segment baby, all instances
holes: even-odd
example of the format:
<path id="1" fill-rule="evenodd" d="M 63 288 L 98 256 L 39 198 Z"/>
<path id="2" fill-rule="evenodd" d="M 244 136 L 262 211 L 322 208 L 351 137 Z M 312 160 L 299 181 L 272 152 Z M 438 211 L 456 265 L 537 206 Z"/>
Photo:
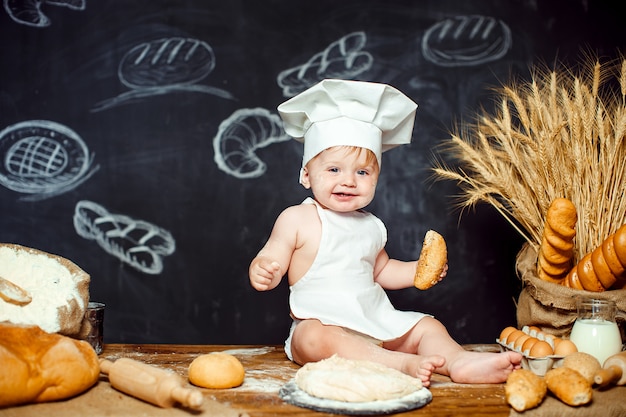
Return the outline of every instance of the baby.
<path id="1" fill-rule="evenodd" d="M 382 152 L 411 140 L 416 104 L 397 90 L 385 84 L 339 80 L 325 80 L 277 107 L 288 133 L 305 144 L 300 183 L 314 194 L 299 205 L 288 207 L 278 217 L 267 242 L 251 263 L 249 273 L 251 285 L 259 291 L 272 290 L 287 275 L 290 288 L 289 304 L 293 322 L 285 346 L 287 357 L 299 364 L 322 360 L 335 354 L 348 359 L 375 361 L 421 379 L 424 386 L 429 386 L 433 372 L 447 375 L 457 383 L 499 383 L 505 381 L 509 373 L 520 367 L 521 355 L 515 352 L 492 353 L 467 351 L 452 339 L 444 326 L 432 316 L 419 312 L 395 310 L 384 291 L 413 287 L 416 261 L 407 262 L 391 259 L 385 250 L 387 235 L 385 225 L 372 214 L 362 210 L 373 200 L 380 169 Z"/>

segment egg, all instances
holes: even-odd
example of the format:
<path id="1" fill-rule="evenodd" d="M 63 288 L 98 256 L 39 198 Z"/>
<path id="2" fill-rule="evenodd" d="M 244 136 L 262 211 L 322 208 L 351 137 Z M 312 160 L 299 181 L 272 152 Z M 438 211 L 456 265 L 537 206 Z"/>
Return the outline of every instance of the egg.
<path id="1" fill-rule="evenodd" d="M 528 331 L 528 333 L 532 335 L 533 334 L 532 332 L 534 331 L 534 336 L 536 336 L 540 334 L 541 333 L 541 329 L 539 327 L 535 326 L 529 326 Z"/>
<path id="2" fill-rule="evenodd" d="M 513 346 L 515 350 L 522 351 L 522 347 L 525 342 L 529 339 L 531 338 L 531 336 L 527 334 L 525 334 L 520 336 L 514 341 L 514 345 Z"/>
<path id="3" fill-rule="evenodd" d="M 544 340 L 549 343 L 552 348 L 554 349 L 555 344 L 556 346 L 556 339 L 558 338 L 553 335 L 549 334 L 544 334 L 543 340 Z"/>
<path id="4" fill-rule="evenodd" d="M 512 326 L 507 326 L 509 327 L 504 328 L 500 334 L 499 339 L 502 342 L 506 342 L 507 339 L 509 335 L 513 332 L 517 330 L 516 328 Z"/>
<path id="5" fill-rule="evenodd" d="M 522 344 L 521 348 L 521 352 L 527 354 L 529 354 L 531 348 L 540 340 L 535 337 L 530 337 Z"/>
<path id="6" fill-rule="evenodd" d="M 549 343 L 545 341 L 540 340 L 534 344 L 529 353 L 530 356 L 537 358 L 541 357 L 545 357 L 554 353 L 552 348 Z"/>
<path id="7" fill-rule="evenodd" d="M 518 340 L 516 339 L 526 334 L 521 330 L 516 330 L 511 333 L 508 336 L 506 340 L 506 343 L 509 344 L 514 343 L 516 340 Z"/>
<path id="8" fill-rule="evenodd" d="M 570 340 L 565 339 L 561 339 L 556 345 L 555 347 L 554 354 L 560 356 L 566 356 L 572 353 L 574 353 L 578 351 L 576 345 Z"/>

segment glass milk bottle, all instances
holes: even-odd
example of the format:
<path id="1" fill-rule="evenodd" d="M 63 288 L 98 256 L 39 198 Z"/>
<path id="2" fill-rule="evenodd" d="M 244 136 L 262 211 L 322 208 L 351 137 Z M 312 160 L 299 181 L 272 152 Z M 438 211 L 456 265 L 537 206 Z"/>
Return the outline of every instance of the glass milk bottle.
<path id="1" fill-rule="evenodd" d="M 590 354 L 597 358 L 601 365 L 603 364 L 606 359 L 622 350 L 622 342 L 620 332 L 616 322 L 616 316 L 626 318 L 618 312 L 615 302 L 607 300 L 602 300 L 584 297 L 577 298 L 577 318 L 571 331 L 570 340 L 575 343 L 579 351 L 585 352 Z"/>

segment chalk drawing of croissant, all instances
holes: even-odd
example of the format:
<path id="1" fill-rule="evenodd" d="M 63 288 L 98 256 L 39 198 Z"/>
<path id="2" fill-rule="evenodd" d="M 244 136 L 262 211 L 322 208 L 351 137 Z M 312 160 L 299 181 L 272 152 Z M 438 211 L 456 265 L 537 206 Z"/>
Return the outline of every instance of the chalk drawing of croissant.
<path id="1" fill-rule="evenodd" d="M 274 143 L 285 141 L 290 139 L 283 129 L 281 120 L 278 115 L 270 113 L 266 108 L 244 108 L 236 111 L 221 123 L 213 140 L 214 154 L 214 159 L 219 169 L 237 178 L 244 179 L 259 177 L 264 174 L 267 168 L 265 163 L 255 154 L 258 149 L 266 147 Z"/>
<path id="2" fill-rule="evenodd" d="M 197 83 L 207 77 L 214 69 L 216 62 L 213 50 L 209 44 L 200 40 L 191 38 L 172 37 L 158 39 L 142 43 L 137 45 L 124 54 L 118 66 L 118 77 L 120 82 L 131 89 L 115 97 L 101 101 L 92 108 L 91 112 L 96 112 L 108 109 L 122 104 L 140 100 L 148 97 L 182 91 L 208 94 L 231 100 L 235 99 L 231 93 L 216 87 L 199 84 Z"/>
<path id="3" fill-rule="evenodd" d="M 119 214 L 112 214 L 99 204 L 83 199 L 76 204 L 73 220 L 74 226 L 78 235 L 86 239 L 95 240 L 102 249 L 138 270 L 148 274 L 160 274 L 163 269 L 162 257 L 173 254 L 176 248 L 175 241 L 169 232 L 149 222 L 134 219 L 128 216 Z"/>
<path id="4" fill-rule="evenodd" d="M 6 11 L 12 20 L 18 23 L 29 26 L 43 28 L 51 25 L 51 20 L 42 12 L 41 8 L 42 4 L 47 4 L 67 7 L 74 10 L 84 10 L 86 6 L 85 0 L 3 0 L 3 4 Z"/>
<path id="5" fill-rule="evenodd" d="M 332 43 L 323 51 L 314 55 L 304 64 L 282 71 L 277 78 L 277 83 L 282 88 L 284 97 L 292 97 L 325 78 L 351 79 L 372 67 L 374 59 L 370 53 L 362 50 L 366 43 L 367 39 L 365 32 L 360 31 L 351 33 Z"/>

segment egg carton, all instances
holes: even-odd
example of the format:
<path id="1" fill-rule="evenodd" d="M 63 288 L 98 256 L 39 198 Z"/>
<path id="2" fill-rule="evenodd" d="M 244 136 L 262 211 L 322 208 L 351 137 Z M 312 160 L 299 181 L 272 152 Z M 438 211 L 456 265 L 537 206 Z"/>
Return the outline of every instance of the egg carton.
<path id="1" fill-rule="evenodd" d="M 530 355 L 528 351 L 521 351 L 521 349 L 515 347 L 513 342 L 507 344 L 506 342 L 496 338 L 496 341 L 500 346 L 501 351 L 515 351 L 523 355 L 521 364 L 523 369 L 529 370 L 539 376 L 543 376 L 551 369 L 562 366 L 564 356 L 556 355 L 551 355 L 539 357 L 534 357 Z M 553 337 L 529 328 L 528 326 L 524 326 L 521 330 L 530 336 L 547 342 L 554 350 L 554 341 Z"/>

